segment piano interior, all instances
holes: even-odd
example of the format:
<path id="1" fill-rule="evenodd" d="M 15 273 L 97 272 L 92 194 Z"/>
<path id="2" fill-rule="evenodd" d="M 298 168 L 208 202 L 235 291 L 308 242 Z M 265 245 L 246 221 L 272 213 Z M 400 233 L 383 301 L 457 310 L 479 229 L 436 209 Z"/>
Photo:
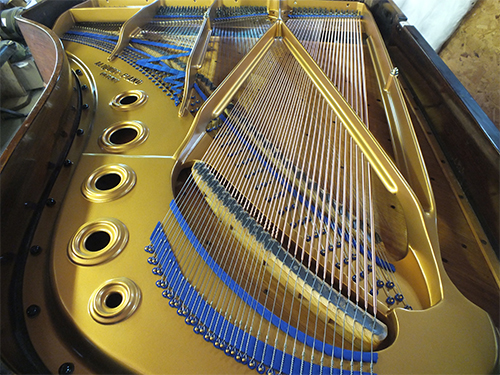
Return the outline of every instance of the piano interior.
<path id="1" fill-rule="evenodd" d="M 219 374 L 223 373 L 326 374 L 493 373 L 498 363 L 499 278 L 494 226 L 498 221 L 498 174 L 487 179 L 479 195 L 455 174 L 429 113 L 437 108 L 416 95 L 422 86 L 413 82 L 411 57 L 403 54 L 399 42 L 389 42 L 379 20 L 393 4 L 383 2 L 260 0 L 93 0 L 43 3 L 24 14 L 18 22 L 46 84 L 44 94 L 2 156 L 2 362 L 18 373 L 128 373 Z M 491 153 L 476 133 L 476 145 L 491 165 L 498 165 L 498 151 Z M 473 204 L 490 199 L 486 215 Z"/>

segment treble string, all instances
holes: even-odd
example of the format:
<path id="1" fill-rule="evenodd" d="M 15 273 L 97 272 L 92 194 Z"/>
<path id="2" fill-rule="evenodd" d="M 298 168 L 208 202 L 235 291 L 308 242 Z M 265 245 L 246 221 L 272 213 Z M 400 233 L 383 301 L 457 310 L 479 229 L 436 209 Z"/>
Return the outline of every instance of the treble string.
<path id="1" fill-rule="evenodd" d="M 358 213 L 358 217 L 362 217 L 364 218 L 363 222 L 365 227 L 364 233 L 365 239 L 366 237 L 366 214 L 360 215 L 359 203 L 359 198 L 357 198 L 356 203 L 357 207 L 355 211 Z M 362 174 L 361 188 L 363 197 L 362 198 L 363 200 L 362 207 L 366 206 L 364 194 L 364 172 L 361 172 Z M 359 243 L 361 242 L 359 236 L 359 230 L 357 232 L 357 237 L 356 256 L 359 260 Z M 359 105 L 358 103 L 362 100 L 360 96 L 356 96 L 354 99 L 356 109 L 359 114 Z M 358 86 L 358 78 L 354 82 L 354 88 L 351 92 L 359 92 Z M 365 256 L 363 267 L 363 272 L 367 275 L 367 259 Z M 354 75 L 359 76 L 361 69 L 355 65 L 354 71 Z M 354 51 L 354 59 L 359 65 L 359 58 L 356 54 L 356 51 Z M 359 191 L 359 181 L 356 177 L 356 186 L 357 186 L 356 191 L 360 192 Z M 359 264 L 356 264 L 356 270 L 355 272 L 357 276 L 359 273 Z M 364 279 L 364 288 L 366 294 L 367 287 L 366 283 L 368 279 Z M 356 294 L 359 295 L 359 287 L 357 283 L 356 288 Z M 361 162 L 361 169 L 364 170 L 364 164 L 362 159 Z M 358 161 L 356 161 L 357 169 L 359 171 L 360 166 Z M 366 238 L 363 242 L 365 244 L 365 248 L 368 248 Z M 359 176 L 359 172 L 357 172 L 355 177 Z M 365 306 L 366 304 L 366 297 L 365 299 Z M 364 209 L 363 212 L 367 212 Z M 352 215 L 350 220 L 352 221 Z M 357 227 L 359 228 L 359 222 Z M 337 202 L 339 201 L 337 197 Z M 333 191 L 333 188 L 330 190 Z M 352 222 L 351 226 L 352 228 Z"/>

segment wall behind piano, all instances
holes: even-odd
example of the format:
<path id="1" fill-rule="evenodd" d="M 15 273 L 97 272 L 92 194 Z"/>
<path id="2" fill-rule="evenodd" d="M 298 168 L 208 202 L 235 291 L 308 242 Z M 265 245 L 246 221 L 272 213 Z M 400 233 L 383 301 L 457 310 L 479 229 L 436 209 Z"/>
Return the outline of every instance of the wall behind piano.
<path id="1" fill-rule="evenodd" d="M 500 4 L 499 0 L 478 0 L 477 4 L 463 20 L 460 26 L 440 52 L 440 56 L 462 83 L 497 127 L 500 129 L 500 43 Z"/>
<path id="2" fill-rule="evenodd" d="M 408 18 L 408 22 L 416 27 L 434 49 L 439 52 L 440 56 L 477 102 L 496 126 L 500 130 L 500 43 L 500 0 L 393 0 Z"/>

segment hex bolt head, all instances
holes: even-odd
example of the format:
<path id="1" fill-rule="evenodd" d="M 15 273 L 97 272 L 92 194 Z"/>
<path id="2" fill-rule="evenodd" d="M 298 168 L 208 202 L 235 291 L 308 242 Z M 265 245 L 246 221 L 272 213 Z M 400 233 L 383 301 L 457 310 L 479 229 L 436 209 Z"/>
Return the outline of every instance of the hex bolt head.
<path id="1" fill-rule="evenodd" d="M 72 374 L 74 371 L 74 364 L 69 362 L 65 362 L 67 363 L 63 363 L 59 368 L 58 373 L 61 374 Z"/>
<path id="2" fill-rule="evenodd" d="M 31 255 L 36 256 L 38 255 L 42 252 L 42 248 L 40 246 L 36 245 L 35 245 L 31 247 L 30 250 Z"/>
<path id="3" fill-rule="evenodd" d="M 33 318 L 39 315 L 41 311 L 41 309 L 38 305 L 32 304 L 34 305 L 30 305 L 26 310 L 26 313 L 28 317 Z"/>

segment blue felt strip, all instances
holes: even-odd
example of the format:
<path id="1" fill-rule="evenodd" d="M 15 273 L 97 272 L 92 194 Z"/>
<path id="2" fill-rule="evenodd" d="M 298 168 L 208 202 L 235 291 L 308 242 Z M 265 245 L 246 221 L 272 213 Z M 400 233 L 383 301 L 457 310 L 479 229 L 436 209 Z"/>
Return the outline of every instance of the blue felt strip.
<path id="1" fill-rule="evenodd" d="M 201 89 L 195 82 L 194 85 L 193 85 L 196 91 L 203 100 L 206 101 L 207 99 L 207 97 Z M 219 117 L 224 123 L 226 121 L 226 117 L 222 114 L 220 114 Z"/>
<path id="2" fill-rule="evenodd" d="M 178 46 L 174 45 L 156 42 L 152 41 L 144 40 L 136 38 L 132 38 L 129 42 L 136 43 L 146 45 L 156 46 L 158 47 L 172 49 L 184 51 L 191 52 L 191 49 L 187 47 Z"/>
<path id="3" fill-rule="evenodd" d="M 342 14 L 336 15 L 322 15 L 318 14 L 302 15 L 296 15 L 290 14 L 287 16 L 291 19 L 296 18 L 358 18 L 362 19 L 364 17 L 361 15 L 345 15 L 347 14 L 341 15 Z"/>
<path id="4" fill-rule="evenodd" d="M 203 311 L 198 318 L 200 322 L 217 321 L 216 325 L 212 327 L 212 331 L 218 338 L 231 345 L 237 350 L 253 357 L 257 362 L 287 374 L 300 373 L 311 373 L 324 375 L 331 374 L 341 375 L 342 371 L 338 369 L 333 369 L 316 365 L 285 353 L 257 339 L 241 329 L 233 325 L 215 310 L 202 298 L 182 275 L 180 268 L 172 251 L 169 251 L 169 271 L 166 275 L 166 280 L 171 288 L 176 292 L 178 291 L 177 296 L 191 312 L 196 311 Z M 377 361 L 378 353 L 363 353 L 363 362 Z M 357 375 L 368 375 L 368 373 L 356 371 L 349 374 Z"/>
<path id="5" fill-rule="evenodd" d="M 66 32 L 66 34 L 82 36 L 94 39 L 109 41 L 114 40 L 112 41 L 116 41 L 120 38 L 118 36 L 114 36 L 101 34 L 85 32 L 76 31 L 72 30 L 70 30 Z"/>
<path id="6" fill-rule="evenodd" d="M 154 18 L 177 18 L 194 19 L 203 19 L 203 15 L 155 15 Z"/>
<path id="7" fill-rule="evenodd" d="M 268 16 L 268 13 L 257 13 L 255 14 L 249 14 L 233 16 L 228 17 L 224 17 L 214 18 L 214 21 L 224 21 L 237 19 L 254 17 L 259 16 Z"/>
<path id="8" fill-rule="evenodd" d="M 169 67 L 163 60 L 175 59 L 181 57 L 189 56 L 191 49 L 184 47 L 161 43 L 143 40 L 134 38 L 131 41 L 135 43 L 185 51 L 184 53 L 168 55 L 159 57 L 155 57 L 145 52 L 128 45 L 126 49 L 147 57 L 142 59 L 138 59 L 135 63 L 139 66 L 163 72 L 169 74 L 169 76 L 162 77 L 163 82 L 170 84 L 170 88 L 173 92 L 174 95 L 180 95 L 184 84 L 185 73 L 186 72 Z M 67 34 L 86 37 L 107 42 L 115 41 L 119 40 L 117 36 L 104 35 L 93 33 L 84 32 L 69 30 Z M 179 100 L 176 100 L 176 104 L 178 104 Z"/>
<path id="9" fill-rule="evenodd" d="M 171 84 L 170 88 L 175 94 L 179 95 L 184 84 L 183 81 L 179 82 L 178 80 L 183 80 L 185 76 L 185 72 L 180 70 L 174 69 L 168 66 L 163 60 L 168 60 L 190 55 L 187 53 L 180 53 L 182 54 L 169 55 L 157 57 L 153 57 L 137 60 L 136 64 L 140 66 L 152 69 L 166 73 L 171 75 L 162 78 L 164 82 Z"/>
<path id="10" fill-rule="evenodd" d="M 203 246 L 198 240 L 182 215 L 174 199 L 170 203 L 171 211 L 188 239 L 205 262 L 220 279 L 236 294 L 246 303 L 260 315 L 284 332 L 287 332 L 290 336 L 307 345 L 314 348 L 319 351 L 331 356 L 332 355 L 337 358 L 343 358 L 348 360 L 361 361 L 371 360 L 371 353 L 352 351 L 339 348 L 323 342 L 308 335 L 285 322 L 266 308 L 251 296 L 222 269 L 208 253 Z"/>
<path id="11" fill-rule="evenodd" d="M 200 96 L 205 102 L 207 98 L 207 97 L 196 83 L 195 82 L 194 87 L 195 89 Z"/>

